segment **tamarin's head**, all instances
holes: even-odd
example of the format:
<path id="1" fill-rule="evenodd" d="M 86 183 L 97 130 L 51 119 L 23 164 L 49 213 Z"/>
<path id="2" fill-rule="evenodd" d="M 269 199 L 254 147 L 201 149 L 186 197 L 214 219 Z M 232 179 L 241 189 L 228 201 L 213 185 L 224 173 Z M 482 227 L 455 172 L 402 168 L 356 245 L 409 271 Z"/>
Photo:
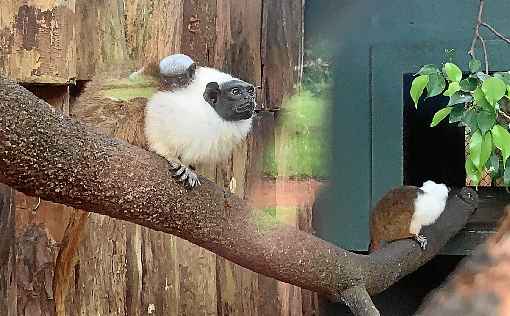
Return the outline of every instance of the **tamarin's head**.
<path id="1" fill-rule="evenodd" d="M 248 119 L 252 117 L 256 105 L 255 98 L 255 89 L 253 85 L 238 79 L 233 79 L 221 83 L 213 82 L 208 83 L 203 95 L 205 100 L 212 106 L 218 115 L 227 121 L 238 121 Z"/>

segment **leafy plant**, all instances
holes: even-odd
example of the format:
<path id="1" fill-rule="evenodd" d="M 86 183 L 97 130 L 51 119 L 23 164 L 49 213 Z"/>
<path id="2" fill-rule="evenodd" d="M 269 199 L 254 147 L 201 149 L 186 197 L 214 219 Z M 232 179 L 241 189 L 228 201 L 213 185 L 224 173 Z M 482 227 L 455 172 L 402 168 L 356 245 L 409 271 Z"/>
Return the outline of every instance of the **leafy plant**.
<path id="1" fill-rule="evenodd" d="M 302 85 L 303 89 L 310 91 L 313 95 L 318 96 L 329 93 L 332 85 L 333 79 L 331 61 L 332 58 L 318 56 L 312 49 L 305 49 L 305 61 L 303 65 L 303 76 Z"/>
<path id="2" fill-rule="evenodd" d="M 469 63 L 470 74 L 465 75 L 457 65 L 451 62 L 446 63 L 440 67 L 433 65 L 425 65 L 417 72 L 411 86 L 410 93 L 415 106 L 417 109 L 421 97 L 426 93 L 426 98 L 433 97 L 440 94 L 449 97 L 449 102 L 445 107 L 435 113 L 431 123 L 431 127 L 437 126 L 441 122 L 449 117 L 449 122 L 467 127 L 469 134 L 469 153 L 465 163 L 466 173 L 475 185 L 479 183 L 484 171 L 488 172 L 494 180 L 499 180 L 506 186 L 510 186 L 510 164 L 507 160 L 510 156 L 510 114 L 510 72 L 498 72 L 491 75 L 480 71 L 482 62 L 473 57 Z"/>

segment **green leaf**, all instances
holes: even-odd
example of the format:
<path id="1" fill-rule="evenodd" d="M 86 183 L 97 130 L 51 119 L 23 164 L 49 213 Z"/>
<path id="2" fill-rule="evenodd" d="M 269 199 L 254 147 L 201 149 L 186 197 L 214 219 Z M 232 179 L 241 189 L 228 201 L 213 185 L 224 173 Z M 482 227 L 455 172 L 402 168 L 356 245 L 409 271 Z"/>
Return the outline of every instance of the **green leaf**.
<path id="1" fill-rule="evenodd" d="M 485 134 L 484 136 L 477 130 L 471 137 L 469 147 L 470 157 L 473 164 L 479 171 L 483 170 L 485 165 L 491 154 L 492 150 L 492 137 L 490 133 Z"/>
<path id="2" fill-rule="evenodd" d="M 474 165 L 471 159 L 471 157 L 468 157 L 466 160 L 465 164 L 465 168 L 467 176 L 469 177 L 475 186 L 478 186 L 479 183 L 481 178 L 480 172 Z"/>
<path id="3" fill-rule="evenodd" d="M 469 68 L 471 73 L 475 73 L 479 71 L 481 67 L 481 61 L 475 58 L 472 58 L 469 62 Z"/>
<path id="4" fill-rule="evenodd" d="M 429 80 L 429 76 L 427 75 L 420 75 L 413 80 L 411 87 L 410 93 L 415 105 L 415 108 L 417 108 L 418 102 L 419 99 L 422 94 L 424 89 L 427 85 Z"/>
<path id="5" fill-rule="evenodd" d="M 480 157 L 480 162 L 479 171 L 483 171 L 485 165 L 489 159 L 493 150 L 492 137 L 491 133 L 486 133 L 483 137 L 483 139 Z"/>
<path id="6" fill-rule="evenodd" d="M 424 65 L 415 75 L 430 75 L 439 73 L 439 70 L 435 65 L 431 64 L 426 64 L 428 65 Z"/>
<path id="7" fill-rule="evenodd" d="M 467 102 L 471 102 L 473 99 L 473 97 L 469 95 L 464 95 L 458 92 L 457 92 L 451 96 L 449 101 L 448 106 L 456 105 L 457 104 L 462 104 Z"/>
<path id="8" fill-rule="evenodd" d="M 503 164 L 507 165 L 505 164 L 509 156 L 510 158 L 510 134 L 505 128 L 498 124 L 496 124 L 491 130 L 492 135 L 494 144 L 497 148 L 501 150 L 503 159 Z"/>
<path id="9" fill-rule="evenodd" d="M 467 78 L 460 81 L 460 87 L 462 91 L 467 92 L 475 91 L 478 86 L 479 80 L 475 78 Z"/>
<path id="10" fill-rule="evenodd" d="M 450 111 L 449 119 L 449 123 L 456 123 L 461 121 L 464 114 L 465 109 L 463 104 L 456 104 L 458 105 L 453 106 L 451 113 Z"/>
<path id="11" fill-rule="evenodd" d="M 506 187 L 510 185 L 510 164 L 508 164 L 505 168 L 503 176 L 503 181 Z"/>
<path id="12" fill-rule="evenodd" d="M 508 72 L 499 72 L 494 74 L 494 77 L 500 79 L 504 81 L 506 85 L 510 85 L 510 73 Z"/>
<path id="13" fill-rule="evenodd" d="M 449 85 L 448 89 L 442 94 L 445 96 L 451 96 L 455 93 L 458 92 L 461 88 L 460 89 L 460 84 L 457 82 L 451 82 Z"/>
<path id="14" fill-rule="evenodd" d="M 434 127 L 438 125 L 441 121 L 449 115 L 452 110 L 452 107 L 446 107 L 436 112 L 432 120 L 430 127 Z"/>
<path id="15" fill-rule="evenodd" d="M 445 63 L 444 67 L 444 71 L 446 74 L 448 79 L 453 82 L 460 82 L 460 81 L 462 78 L 462 72 L 458 66 L 452 63 Z"/>
<path id="16" fill-rule="evenodd" d="M 500 163 L 500 159 L 498 155 L 494 152 L 491 155 L 491 156 L 487 163 L 487 169 L 491 174 L 491 176 L 492 178 L 496 178 L 499 172 Z"/>
<path id="17" fill-rule="evenodd" d="M 488 131 L 492 129 L 492 128 L 496 122 L 496 114 L 493 112 L 484 111 L 480 111 L 477 115 L 477 118 L 476 118 L 478 126 L 482 134 L 484 134 Z"/>
<path id="18" fill-rule="evenodd" d="M 485 95 L 480 87 L 478 87 L 473 93 L 474 100 L 475 104 L 489 111 L 494 110 L 494 108 L 487 100 L 485 96 Z"/>
<path id="19" fill-rule="evenodd" d="M 488 102 L 493 106 L 505 95 L 507 87 L 503 80 L 502 80 L 498 78 L 491 77 L 484 81 L 481 88 Z"/>
<path id="20" fill-rule="evenodd" d="M 475 112 L 471 110 L 467 110 L 466 112 L 465 110 L 463 117 L 462 116 L 462 121 L 466 127 L 467 127 L 473 132 L 475 132 L 478 128 L 478 126 L 476 118 L 476 112 Z"/>
<path id="21" fill-rule="evenodd" d="M 442 74 L 439 73 L 429 74 L 429 80 L 427 86 L 427 97 L 433 97 L 439 95 L 445 89 L 446 85 L 445 79 L 444 78 Z"/>

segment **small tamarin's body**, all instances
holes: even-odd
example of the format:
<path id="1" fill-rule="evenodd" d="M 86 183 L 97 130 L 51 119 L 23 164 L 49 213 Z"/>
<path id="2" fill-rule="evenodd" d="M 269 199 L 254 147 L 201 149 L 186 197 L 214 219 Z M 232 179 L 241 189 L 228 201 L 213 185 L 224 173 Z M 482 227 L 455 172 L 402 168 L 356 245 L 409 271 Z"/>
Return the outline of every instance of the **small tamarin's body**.
<path id="1" fill-rule="evenodd" d="M 408 186 L 403 186 L 395 188 L 386 193 L 378 202 L 372 211 L 370 219 L 370 252 L 377 250 L 381 247 L 381 242 L 389 242 L 402 239 L 411 238 L 417 241 L 424 250 L 427 243 L 426 238 L 419 234 L 422 227 L 434 223 L 439 217 L 445 208 L 449 189 L 443 184 L 437 184 L 432 181 L 426 181 L 422 187 Z"/>
<path id="2" fill-rule="evenodd" d="M 130 80 L 136 81 L 138 76 L 149 76 L 157 82 L 157 91 L 150 96 L 148 102 L 142 98 L 133 99 L 127 106 L 121 102 L 104 104 L 104 98 L 94 88 L 85 90 L 73 114 L 79 118 L 96 126 L 114 136 L 151 150 L 166 158 L 176 176 L 190 187 L 201 184 L 191 165 L 218 162 L 228 157 L 235 146 L 245 138 L 250 130 L 255 106 L 255 91 L 252 85 L 223 72 L 207 67 L 197 67 L 191 58 L 182 54 L 175 54 L 162 59 L 158 66 L 150 65 L 130 75 Z"/>

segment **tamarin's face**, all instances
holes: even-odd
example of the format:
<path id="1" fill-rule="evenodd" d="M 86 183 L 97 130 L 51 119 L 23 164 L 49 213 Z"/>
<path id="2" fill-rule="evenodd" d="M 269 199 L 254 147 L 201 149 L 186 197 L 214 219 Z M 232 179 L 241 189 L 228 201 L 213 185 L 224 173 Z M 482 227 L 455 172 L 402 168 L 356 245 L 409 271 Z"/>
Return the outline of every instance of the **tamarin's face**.
<path id="1" fill-rule="evenodd" d="M 255 90 L 254 86 L 241 80 L 234 79 L 225 82 L 220 85 L 216 82 L 211 82 L 207 84 L 204 94 L 204 99 L 213 107 L 220 117 L 227 121 L 236 121 L 248 119 L 252 117 L 255 107 Z"/>

